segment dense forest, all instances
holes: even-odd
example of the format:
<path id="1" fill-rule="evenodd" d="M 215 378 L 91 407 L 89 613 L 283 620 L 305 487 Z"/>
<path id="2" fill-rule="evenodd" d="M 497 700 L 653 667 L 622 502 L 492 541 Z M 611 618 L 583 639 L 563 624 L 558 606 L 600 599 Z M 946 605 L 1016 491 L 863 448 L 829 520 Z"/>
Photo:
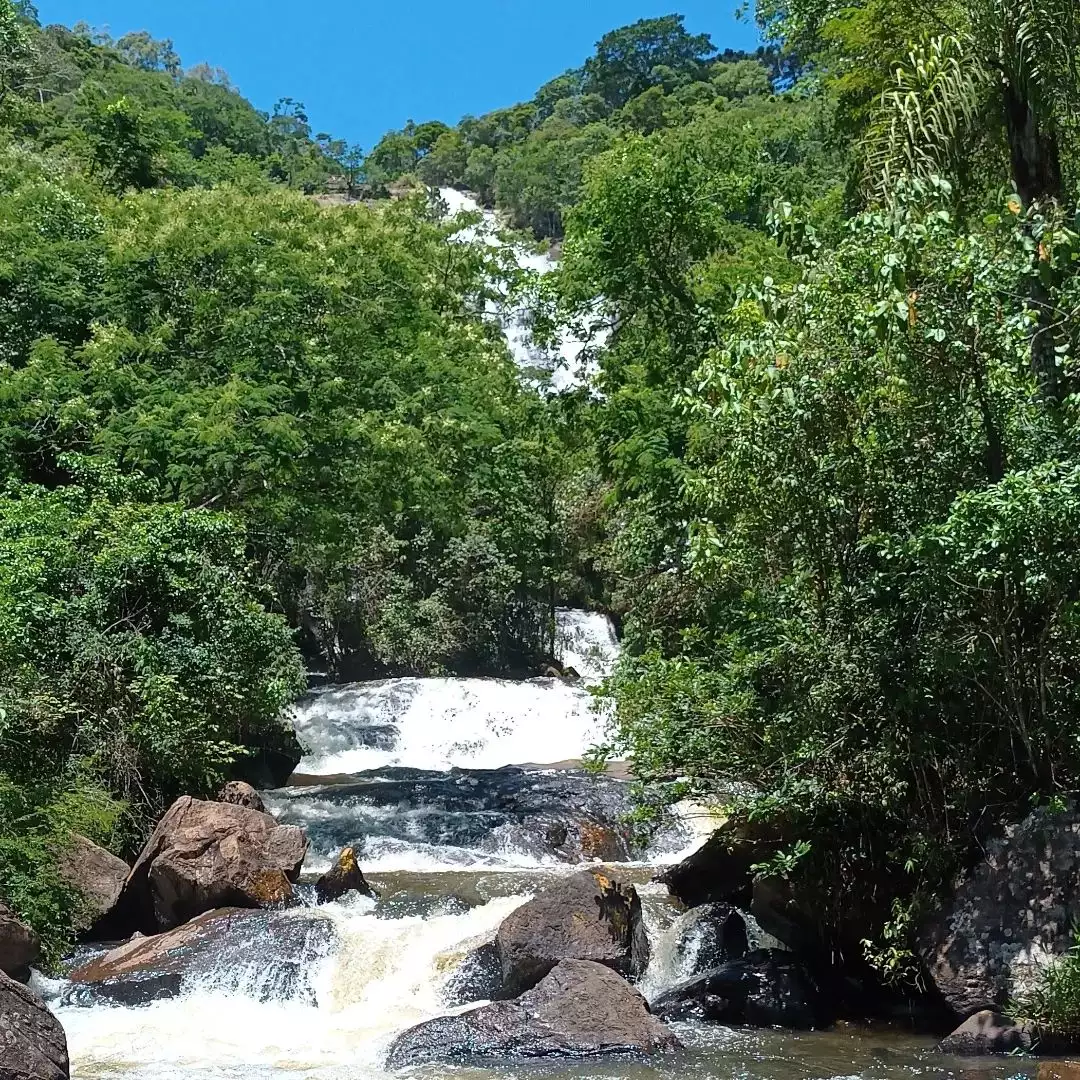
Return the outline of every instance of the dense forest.
<path id="1" fill-rule="evenodd" d="M 865 959 L 896 981 L 917 977 L 910 938 L 922 910 L 991 825 L 1078 786 L 1080 690 L 1079 225 L 1080 13 L 1071 2 L 758 0 L 759 52 L 722 53 L 675 15 L 611 31 L 579 68 L 552 79 L 530 101 L 457 123 L 411 122 L 366 153 L 311 129 L 302 105 L 288 97 L 262 115 L 206 64 L 186 72 L 169 42 L 39 25 L 31 6 L 0 0 L 0 884 L 13 905 L 61 950 L 78 915 L 53 865 L 71 829 L 126 852 L 176 793 L 207 791 L 286 735 L 279 718 L 311 670 L 347 674 L 530 673 L 549 658 L 557 602 L 609 611 L 623 628 L 624 659 L 603 692 L 614 712 L 608 755 L 633 758 L 643 810 L 691 794 L 786 838 L 772 871 L 818 894 L 825 926 L 860 911 Z M 509 288 L 531 298 L 537 335 L 603 322 L 589 384 L 558 394 L 524 381 L 485 305 Z M 431 188 L 465 188 L 534 241 L 559 243 L 560 268 L 536 282 L 446 218 Z"/>

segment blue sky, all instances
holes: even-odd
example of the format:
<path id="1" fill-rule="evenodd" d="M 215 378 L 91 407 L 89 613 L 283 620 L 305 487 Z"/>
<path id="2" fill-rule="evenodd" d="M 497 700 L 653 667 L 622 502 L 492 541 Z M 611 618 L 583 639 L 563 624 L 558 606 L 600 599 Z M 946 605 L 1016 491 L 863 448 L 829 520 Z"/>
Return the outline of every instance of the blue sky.
<path id="1" fill-rule="evenodd" d="M 667 4 L 630 0 L 465 0 L 453 4 L 431 0 L 299 3 L 270 0 L 36 0 L 42 24 L 84 21 L 118 35 L 133 29 L 146 29 L 159 38 L 171 37 L 186 66 L 205 60 L 228 71 L 237 87 L 259 107 L 268 110 L 279 97 L 290 96 L 305 103 L 314 128 L 371 147 L 386 130 L 402 126 L 408 119 L 456 122 L 463 114 L 477 114 L 526 99 L 546 80 L 583 61 L 603 32 L 638 19 L 681 11 L 692 32 L 709 32 L 719 49 L 755 47 L 755 29 L 733 16 L 739 0 L 668 0 Z"/>

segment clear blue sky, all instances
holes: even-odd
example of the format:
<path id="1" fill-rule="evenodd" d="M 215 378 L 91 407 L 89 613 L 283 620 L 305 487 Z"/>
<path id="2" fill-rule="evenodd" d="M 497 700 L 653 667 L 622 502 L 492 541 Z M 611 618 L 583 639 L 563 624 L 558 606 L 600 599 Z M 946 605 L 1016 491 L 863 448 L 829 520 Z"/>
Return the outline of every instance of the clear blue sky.
<path id="1" fill-rule="evenodd" d="M 603 32 L 638 19 L 681 11 L 691 32 L 709 32 L 718 48 L 751 48 L 757 45 L 755 28 L 733 16 L 739 0 L 620 0 L 400 0 L 288 3 L 283 0 L 36 0 L 42 24 L 84 21 L 118 35 L 141 28 L 160 38 L 171 38 L 186 66 L 205 60 L 226 70 L 244 95 L 267 111 L 279 97 L 290 96 L 305 103 L 313 126 L 370 148 L 387 129 L 401 127 L 408 120 L 440 119 L 448 122 L 527 99 L 548 79 L 583 61 Z"/>

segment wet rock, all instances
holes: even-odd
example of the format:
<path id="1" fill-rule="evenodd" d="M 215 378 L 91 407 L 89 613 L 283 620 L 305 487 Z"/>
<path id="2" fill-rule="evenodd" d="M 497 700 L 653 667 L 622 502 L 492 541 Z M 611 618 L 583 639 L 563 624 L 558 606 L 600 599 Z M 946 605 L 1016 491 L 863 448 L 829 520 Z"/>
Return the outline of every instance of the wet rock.
<path id="1" fill-rule="evenodd" d="M 456 1007 L 479 1001 L 489 1001 L 501 997 L 503 987 L 502 962 L 496 945 L 493 940 L 470 951 L 449 979 L 442 994 L 447 1006 Z"/>
<path id="2" fill-rule="evenodd" d="M 87 903 L 77 928 L 94 936 L 97 924 L 112 912 L 120 896 L 130 871 L 128 864 L 83 836 L 73 834 L 58 861 L 58 869 L 62 878 L 81 893 Z"/>
<path id="3" fill-rule="evenodd" d="M 320 960 L 331 952 L 337 937 L 331 921 L 305 910 L 267 912 L 233 908 L 208 912 L 168 932 L 151 936 L 140 935 L 70 971 L 65 1001 L 81 1004 L 109 1002 L 135 1006 L 178 995 L 199 983 L 225 992 L 242 993 L 259 1000 L 291 1000 L 315 1005 L 315 996 L 311 980 Z"/>
<path id="4" fill-rule="evenodd" d="M 0 973 L 0 1079 L 5 1080 L 67 1080 L 69 1073 L 68 1051 L 63 1028 L 41 1000 L 27 988 Z"/>
<path id="5" fill-rule="evenodd" d="M 1041 807 L 988 843 L 974 871 L 958 886 L 950 901 L 927 923 L 921 936 L 920 949 L 930 982 L 959 1019 L 983 1009 L 1001 1009 L 1016 996 L 1029 989 L 1047 963 L 1073 946 L 1072 928 L 1080 918 L 1080 811 L 1074 803 L 1064 813 Z"/>
<path id="6" fill-rule="evenodd" d="M 367 883 L 359 866 L 354 848 L 348 845 L 342 851 L 334 867 L 318 879 L 315 886 L 316 898 L 322 903 L 334 901 L 351 892 L 355 892 L 363 896 L 374 897 L 375 893 Z"/>
<path id="7" fill-rule="evenodd" d="M 822 1001 L 816 985 L 805 966 L 789 953 L 776 950 L 754 950 L 741 959 L 728 962 L 716 970 L 682 983 L 665 992 L 653 1001 L 652 1008 L 655 1015 L 668 1020 L 699 1020 L 713 1023 L 809 1029 L 827 1022 Z"/>
<path id="8" fill-rule="evenodd" d="M 261 797 L 254 787 L 244 781 L 234 780 L 226 783 L 218 793 L 215 799 L 219 802 L 237 805 L 261 812 L 265 812 L 265 806 Z"/>
<path id="9" fill-rule="evenodd" d="M 676 936 L 674 947 L 675 953 L 680 959 L 680 967 L 688 979 L 716 970 L 729 961 L 742 959 L 749 950 L 748 934 L 745 919 L 737 909 L 728 904 L 714 903 L 691 909 L 679 919 L 673 931 Z"/>
<path id="10" fill-rule="evenodd" d="M 972 1056 L 1008 1053 L 1031 1050 L 1034 1039 L 1032 1030 L 1026 1025 L 1016 1023 L 1002 1014 L 992 1010 L 981 1010 L 967 1019 L 938 1045 L 938 1050 L 944 1053 L 959 1056 Z"/>
<path id="11" fill-rule="evenodd" d="M 10 909 L 0 902 L 0 972 L 24 981 L 29 975 L 29 967 L 36 962 L 40 955 L 40 944 L 36 935 L 32 929 L 18 919 Z"/>
<path id="12" fill-rule="evenodd" d="M 608 967 L 587 961 L 566 960 L 558 964 L 538 985 L 514 1001 L 500 1001 L 459 1015 L 437 1018 L 406 1031 L 395 1040 L 388 1054 L 387 1067 L 393 1070 L 421 1063 L 471 1063 L 555 1057 L 580 1059 L 616 1054 L 647 1055 L 679 1046 L 670 1029 L 650 1014 L 642 996 Z"/>
<path id="13" fill-rule="evenodd" d="M 162 818 L 131 872 L 117 906 L 119 921 L 128 923 L 127 930 L 138 929 L 151 933 L 169 930 L 205 912 L 224 907 L 256 908 L 290 900 L 308 847 L 303 831 L 293 826 L 281 826 L 268 814 L 226 803 L 203 802 L 184 796 Z"/>
<path id="14" fill-rule="evenodd" d="M 495 939 L 503 971 L 503 997 L 513 997 L 536 985 L 561 961 L 571 959 L 598 962 L 627 977 L 639 978 L 648 964 L 649 946 L 642 917 L 641 904 L 636 890 L 600 873 L 584 871 L 564 879 L 515 910 L 502 922 Z"/>

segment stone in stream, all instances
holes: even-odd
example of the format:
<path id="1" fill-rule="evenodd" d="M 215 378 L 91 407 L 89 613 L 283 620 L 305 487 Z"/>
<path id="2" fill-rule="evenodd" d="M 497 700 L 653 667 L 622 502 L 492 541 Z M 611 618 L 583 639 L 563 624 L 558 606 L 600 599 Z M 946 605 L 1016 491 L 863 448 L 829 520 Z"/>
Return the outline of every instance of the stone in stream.
<path id="1" fill-rule="evenodd" d="M 1035 1040 L 1034 1033 L 1029 1026 L 1016 1023 L 1007 1017 L 993 1010 L 982 1010 L 969 1017 L 936 1047 L 942 1053 L 959 1056 L 975 1056 L 1010 1053 L 1030 1050 Z"/>
<path id="2" fill-rule="evenodd" d="M 28 988 L 0 973 L 0 1080 L 68 1080 L 69 1064 L 66 1037 L 63 1029 L 44 1003 Z"/>
<path id="3" fill-rule="evenodd" d="M 131 871 L 111 920 L 115 937 L 135 929 L 151 934 L 168 930 L 212 909 L 224 907 L 257 907 L 278 904 L 290 900 L 307 851 L 307 840 L 301 828 L 279 825 L 272 816 L 232 804 L 200 801 L 185 796 L 176 801 L 159 823 Z"/>
<path id="4" fill-rule="evenodd" d="M 374 897 L 375 893 L 367 883 L 357 861 L 355 849 L 347 845 L 342 851 L 333 867 L 319 878 L 315 885 L 315 893 L 321 903 L 332 902 L 351 892 L 368 897 Z"/>
<path id="5" fill-rule="evenodd" d="M 588 961 L 566 960 L 558 964 L 539 984 L 514 1001 L 500 1001 L 462 1014 L 437 1018 L 409 1029 L 396 1038 L 388 1053 L 387 1066 L 391 1070 L 424 1063 L 469 1063 L 549 1057 L 588 1058 L 614 1054 L 646 1055 L 679 1047 L 677 1039 L 666 1026 L 650 1014 L 644 998 L 609 967 Z"/>
<path id="6" fill-rule="evenodd" d="M 12 911 L 0 902 L 0 972 L 23 981 L 29 977 L 29 969 L 40 957 L 40 946 L 37 936 L 32 929 L 18 919 Z"/>
<path id="7" fill-rule="evenodd" d="M 85 904 L 77 925 L 79 931 L 88 931 L 91 937 L 95 936 L 96 924 L 114 909 L 130 872 L 128 864 L 83 836 L 73 834 L 68 845 L 58 859 L 58 870 L 62 878 L 82 895 Z"/>
<path id="8" fill-rule="evenodd" d="M 536 985 L 561 961 L 569 959 L 592 961 L 602 964 L 627 977 L 639 978 L 649 961 L 649 946 L 642 917 L 641 902 L 635 889 L 597 871 L 582 871 L 561 880 L 512 912 L 500 925 L 495 940 L 503 976 L 502 997 L 514 997 Z"/>
<path id="9" fill-rule="evenodd" d="M 753 951 L 708 973 L 681 983 L 663 993 L 651 1003 L 656 1016 L 671 1020 L 696 1020 L 724 1024 L 811 1029 L 832 1019 L 823 1014 L 823 1003 L 816 984 L 803 964 L 789 952 L 762 949 Z"/>
<path id="10" fill-rule="evenodd" d="M 448 980 L 443 991 L 443 999 L 449 1007 L 462 1006 L 473 1002 L 494 1000 L 501 996 L 503 988 L 502 965 L 497 945 L 493 941 L 482 944 L 469 952 Z"/>
<path id="11" fill-rule="evenodd" d="M 315 995 L 311 980 L 320 960 L 329 954 L 337 940 L 333 922 L 304 909 L 270 912 L 234 908 L 211 911 L 165 933 L 148 937 L 140 935 L 70 971 L 65 1000 L 79 1005 L 104 1001 L 134 1006 L 178 995 L 198 984 L 212 986 L 217 990 L 245 994 L 259 1000 L 288 1000 L 314 1005 Z"/>

